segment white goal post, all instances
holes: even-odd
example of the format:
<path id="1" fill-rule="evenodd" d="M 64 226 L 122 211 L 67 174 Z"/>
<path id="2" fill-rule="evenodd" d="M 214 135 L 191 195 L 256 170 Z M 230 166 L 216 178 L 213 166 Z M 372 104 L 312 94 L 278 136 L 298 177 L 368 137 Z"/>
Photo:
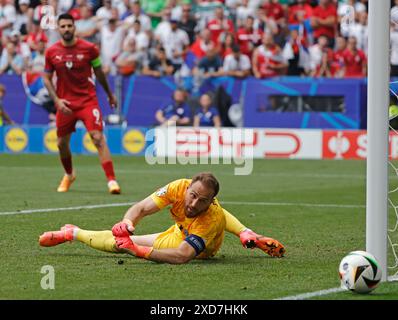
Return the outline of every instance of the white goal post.
<path id="1" fill-rule="evenodd" d="M 388 149 L 389 121 L 388 117 L 389 97 L 390 63 L 389 57 L 390 47 L 390 0 L 369 0 L 369 23 L 368 28 L 369 32 L 368 47 L 368 77 L 367 124 L 368 147 L 366 189 L 366 250 L 375 256 L 382 268 L 382 281 L 386 281 L 388 276 L 387 255 L 388 191 Z"/>

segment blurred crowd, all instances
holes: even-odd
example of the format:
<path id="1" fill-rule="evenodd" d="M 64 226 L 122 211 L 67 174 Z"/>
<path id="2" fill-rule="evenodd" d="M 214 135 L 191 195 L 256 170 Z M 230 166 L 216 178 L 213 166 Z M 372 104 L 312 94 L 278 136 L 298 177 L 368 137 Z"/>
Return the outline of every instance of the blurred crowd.
<path id="1" fill-rule="evenodd" d="M 99 45 L 104 70 L 107 74 L 116 75 L 142 74 L 157 77 L 167 75 L 194 76 L 198 79 L 227 75 L 237 77 L 253 76 L 257 78 L 264 78 L 285 75 L 321 77 L 365 77 L 367 72 L 368 0 L 225 0 L 221 1 L 181 0 L 0 0 L 0 22 L 1 42 L 0 73 L 20 74 L 24 71 L 42 71 L 45 63 L 44 56 L 45 49 L 59 39 L 56 27 L 56 16 L 67 11 L 75 17 L 77 36 Z M 391 75 L 398 76 L 398 25 L 391 23 Z M 398 8 L 398 0 L 391 2 L 392 11 Z"/>

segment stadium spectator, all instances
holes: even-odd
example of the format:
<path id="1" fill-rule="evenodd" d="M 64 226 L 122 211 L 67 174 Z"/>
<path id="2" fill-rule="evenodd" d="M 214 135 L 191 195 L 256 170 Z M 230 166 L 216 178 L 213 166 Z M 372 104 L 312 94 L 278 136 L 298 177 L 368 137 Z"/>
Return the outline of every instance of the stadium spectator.
<path id="1" fill-rule="evenodd" d="M 97 47 L 93 44 L 76 37 L 73 17 L 68 14 L 58 16 L 58 29 L 61 36 L 61 40 L 46 50 L 46 62 L 44 78 L 44 83 L 52 99 L 57 107 L 57 117 L 56 121 L 59 155 L 65 174 L 57 190 L 59 192 L 67 192 L 76 178 L 72 163 L 72 155 L 70 149 L 70 138 L 75 129 L 76 121 L 81 120 L 84 124 L 98 153 L 101 165 L 108 182 L 108 191 L 112 194 L 120 194 L 121 190 L 116 180 L 111 155 L 103 133 L 103 125 L 102 116 L 98 102 L 96 91 L 91 78 L 94 72 L 95 76 L 107 95 L 109 104 L 112 108 L 116 107 L 116 99 L 110 88 L 106 77 L 102 69 Z M 53 82 L 54 72 L 57 78 L 55 89 Z"/>
<path id="2" fill-rule="evenodd" d="M 143 67 L 142 74 L 145 75 L 156 77 L 160 77 L 164 76 L 171 75 L 174 73 L 174 68 L 172 62 L 167 57 L 165 51 L 163 47 L 159 47 L 157 50 L 156 55 L 150 59 L 149 63 Z"/>
<path id="3" fill-rule="evenodd" d="M 45 53 L 47 42 L 43 40 L 40 40 L 37 45 L 36 50 L 31 53 L 31 58 L 29 64 L 29 70 L 32 72 L 44 72 L 45 66 Z"/>
<path id="4" fill-rule="evenodd" d="M 167 57 L 172 61 L 175 71 L 177 71 L 181 68 L 184 63 L 185 57 L 189 48 L 189 39 L 188 34 L 184 31 L 178 28 L 178 23 L 175 19 L 170 21 L 171 28 L 169 32 L 165 33 L 163 38 L 161 40 L 161 44 L 165 49 Z"/>
<path id="5" fill-rule="evenodd" d="M 234 33 L 234 23 L 224 15 L 224 9 L 221 7 L 217 7 L 214 12 L 215 16 L 214 19 L 210 20 L 207 25 L 207 27 L 210 31 L 212 35 L 212 40 L 217 44 L 219 44 L 220 38 L 221 33 L 225 32 L 229 32 Z"/>
<path id="6" fill-rule="evenodd" d="M 212 173 L 198 173 L 191 179 L 181 179 L 173 181 L 131 207 L 127 210 L 122 221 L 114 225 L 111 231 L 87 231 L 73 225 L 66 225 L 59 231 L 49 231 L 42 234 L 39 238 L 39 245 L 50 247 L 69 241 L 77 240 L 88 245 L 92 248 L 103 251 L 117 253 L 123 252 L 148 260 L 173 264 L 187 263 L 193 259 L 205 259 L 213 257 L 219 250 L 223 243 L 225 230 L 240 238 L 240 241 L 245 248 L 257 248 L 274 257 L 283 257 L 285 250 L 284 246 L 277 240 L 257 234 L 245 226 L 234 216 L 222 207 L 216 198 L 220 187 L 219 183 Z M 139 222 L 146 216 L 157 212 L 171 205 L 170 211 L 175 224 L 163 233 L 136 236 L 132 235 Z"/>
<path id="7" fill-rule="evenodd" d="M 255 48 L 261 45 L 262 38 L 264 33 L 261 28 L 254 29 L 254 19 L 251 15 L 245 19 L 243 26 L 238 29 L 236 37 L 238 43 L 240 47 L 240 51 L 247 56 L 251 57 L 253 52 Z"/>
<path id="8" fill-rule="evenodd" d="M 98 44 L 98 38 L 97 34 L 98 32 L 98 26 L 96 20 L 92 15 L 91 9 L 87 4 L 82 4 L 79 8 L 80 19 L 76 21 L 75 26 L 76 24 L 76 36 L 77 36 L 87 41 Z"/>
<path id="9" fill-rule="evenodd" d="M 217 77 L 222 75 L 222 60 L 218 53 L 217 48 L 208 48 L 210 49 L 206 52 L 206 56 L 199 61 L 198 65 L 194 68 L 193 73 L 196 78 L 198 78 L 195 80 L 200 82 L 207 78 L 213 77 Z"/>
<path id="10" fill-rule="evenodd" d="M 317 39 L 317 43 L 316 43 L 309 47 L 309 51 L 310 63 L 309 61 L 310 74 L 315 74 L 319 68 L 322 63 L 322 57 L 325 52 L 329 53 L 330 49 L 331 50 L 328 46 L 328 38 L 325 36 L 321 36 Z"/>
<path id="11" fill-rule="evenodd" d="M 236 42 L 235 36 L 233 33 L 227 32 L 228 33 L 223 33 L 222 36 L 218 49 L 219 50 L 219 54 L 222 60 L 224 60 L 226 56 L 232 53 L 232 47 Z"/>
<path id="12" fill-rule="evenodd" d="M 182 7 L 179 2 L 178 0 L 167 0 L 167 2 L 166 7 L 170 9 L 171 11 L 171 20 L 173 20 L 180 21 L 182 16 Z"/>
<path id="13" fill-rule="evenodd" d="M 277 76 L 285 74 L 288 66 L 287 62 L 284 59 L 280 47 L 275 43 L 272 35 L 266 33 L 263 36 L 262 41 L 262 45 L 256 48 L 253 53 L 252 60 L 252 69 L 253 73 L 256 78 L 264 78 Z"/>
<path id="14" fill-rule="evenodd" d="M 143 60 L 143 52 L 138 52 L 136 49 L 136 45 L 135 40 L 130 38 L 123 46 L 123 51 L 116 57 L 115 64 L 117 69 L 117 73 L 124 76 L 128 76 L 136 72 L 141 70 L 141 64 Z"/>
<path id="15" fill-rule="evenodd" d="M 230 76 L 240 78 L 248 77 L 251 73 L 251 65 L 250 58 L 246 55 L 241 53 L 239 46 L 235 44 L 232 47 L 232 53 L 226 56 L 223 63 L 223 74 L 226 76 Z"/>
<path id="16" fill-rule="evenodd" d="M 214 19 L 216 9 L 221 8 L 223 8 L 223 3 L 219 1 L 207 0 L 196 0 L 195 7 L 195 15 L 198 22 L 199 30 L 202 30 L 207 27 L 209 21 L 213 19 Z"/>
<path id="17" fill-rule="evenodd" d="M 288 26 L 289 30 L 298 30 L 300 34 L 305 40 L 309 44 L 313 44 L 313 31 L 311 25 L 311 18 L 313 14 L 313 8 L 308 4 L 306 0 L 297 0 L 297 3 L 292 5 L 288 10 Z"/>
<path id="18" fill-rule="evenodd" d="M 95 15 L 96 17 L 99 21 L 107 21 L 112 18 L 112 0 L 103 0 L 103 6 L 102 6 L 97 10 Z"/>
<path id="19" fill-rule="evenodd" d="M 132 28 L 129 28 L 129 29 L 126 36 L 124 40 L 124 43 L 134 39 L 136 50 L 140 51 L 146 56 L 149 49 L 150 44 L 150 40 L 148 34 L 148 33 L 143 30 L 142 29 L 141 23 L 139 19 L 136 19 L 133 23 Z"/>
<path id="20" fill-rule="evenodd" d="M 165 39 L 166 35 L 170 33 L 171 27 L 171 11 L 169 8 L 165 8 L 162 12 L 162 20 L 158 23 L 156 28 L 154 30 L 155 39 L 162 43 Z"/>
<path id="21" fill-rule="evenodd" d="M 15 45 L 16 51 L 17 53 L 21 55 L 24 61 L 24 69 L 28 66 L 31 54 L 31 51 L 28 44 L 22 40 L 20 31 L 16 30 L 13 30 L 8 37 L 8 41 L 13 43 Z"/>
<path id="22" fill-rule="evenodd" d="M 116 73 L 116 67 L 114 61 L 121 51 L 125 34 L 125 27 L 117 25 L 117 19 L 111 18 L 108 23 L 101 27 L 101 32 L 100 36 L 101 42 L 101 53 L 102 67 L 105 73 L 115 75 Z"/>
<path id="23" fill-rule="evenodd" d="M 3 100 L 6 93 L 6 89 L 4 85 L 2 84 L 0 84 L 0 127 L 4 125 L 5 124 L 12 125 L 16 123 L 13 121 L 5 110 L 4 107 L 4 102 Z"/>
<path id="24" fill-rule="evenodd" d="M 118 12 L 118 16 L 120 17 L 120 20 L 124 20 L 124 19 L 126 16 L 131 14 L 131 11 L 130 0 L 113 0 L 112 5 L 117 8 Z"/>
<path id="25" fill-rule="evenodd" d="M 0 0 L 0 32 L 3 42 L 7 40 L 6 39 L 10 34 L 13 29 L 13 26 L 16 21 L 17 15 L 16 9 L 11 0 Z"/>
<path id="26" fill-rule="evenodd" d="M 199 103 L 199 108 L 196 112 L 194 117 L 193 124 L 194 127 L 212 127 L 221 128 L 221 119 L 218 112 L 217 108 L 212 105 L 212 97 L 208 94 L 204 94 L 200 96 Z"/>
<path id="27" fill-rule="evenodd" d="M 347 44 L 347 48 L 343 54 L 344 60 L 344 76 L 347 78 L 351 78 L 366 77 L 367 71 L 367 58 L 365 53 L 361 50 L 357 48 L 357 41 L 355 37 L 349 37 Z"/>
<path id="28" fill-rule="evenodd" d="M 91 12 L 91 8 L 88 6 L 87 1 L 88 0 L 76 0 L 73 6 L 68 12 L 68 13 L 72 15 L 76 22 L 82 18 L 82 8 L 84 7 L 88 7 Z"/>
<path id="29" fill-rule="evenodd" d="M 258 13 L 261 22 L 260 27 L 263 31 L 272 33 L 274 37 L 275 42 L 281 47 L 285 46 L 286 38 L 286 26 L 285 13 L 283 7 L 279 4 L 278 0 L 266 0 L 264 4 L 259 8 Z"/>
<path id="30" fill-rule="evenodd" d="M 194 43 L 195 39 L 195 35 L 197 23 L 196 18 L 191 14 L 192 10 L 192 6 L 189 4 L 183 4 L 182 7 L 182 14 L 180 19 L 178 22 L 178 28 L 185 31 L 188 35 L 190 44 L 191 45 Z"/>
<path id="31" fill-rule="evenodd" d="M 332 59 L 332 53 L 331 49 L 327 50 L 322 51 L 320 61 L 316 68 L 311 72 L 310 76 L 313 77 L 317 78 L 322 77 L 332 77 L 331 67 Z"/>
<path id="32" fill-rule="evenodd" d="M 28 27 L 31 16 L 33 13 L 32 9 L 29 8 L 30 2 L 30 0 L 19 0 L 18 4 L 18 8 L 15 21 L 13 25 L 13 29 L 16 30 L 20 31 L 22 35 L 26 35 L 28 32 Z"/>
<path id="33" fill-rule="evenodd" d="M 133 3 L 137 2 L 135 1 L 127 0 L 123 0 L 123 2 L 122 7 L 118 7 L 119 11 L 120 20 L 123 21 L 129 16 L 133 14 L 132 7 Z"/>
<path id="34" fill-rule="evenodd" d="M 239 28 L 244 26 L 247 18 L 250 17 L 254 17 L 256 14 L 254 8 L 249 6 L 249 0 L 241 0 L 241 4 L 237 6 L 236 11 L 236 26 Z"/>
<path id="35" fill-rule="evenodd" d="M 77 3 L 79 1 L 71 0 L 56 0 L 57 4 L 57 15 L 58 15 L 69 12 L 69 10 L 71 10 L 72 9 L 75 2 Z M 92 8 L 93 4 L 94 1 L 90 1 L 85 0 L 84 2 Z M 32 0 L 34 1 L 36 0 Z"/>
<path id="36" fill-rule="evenodd" d="M 357 0 L 355 3 L 355 11 L 359 13 L 362 12 L 368 12 L 368 0 Z"/>
<path id="37" fill-rule="evenodd" d="M 340 36 L 336 38 L 336 48 L 333 53 L 333 55 L 331 69 L 332 76 L 336 78 L 342 78 L 344 75 L 344 53 L 347 47 L 347 42 L 345 38 L 341 36 Z"/>
<path id="38" fill-rule="evenodd" d="M 198 60 L 199 60 L 206 56 L 207 51 L 211 48 L 217 47 L 214 41 L 212 40 L 211 33 L 209 29 L 205 28 L 206 29 L 201 30 L 200 34 L 197 37 L 195 42 L 191 45 L 190 50 Z"/>
<path id="39" fill-rule="evenodd" d="M 131 15 L 127 16 L 124 20 L 124 23 L 131 25 L 137 20 L 139 20 L 141 24 L 141 29 L 144 31 L 150 31 L 151 29 L 151 20 L 148 15 L 142 12 L 141 6 L 139 1 L 133 1 L 131 4 Z"/>
<path id="40" fill-rule="evenodd" d="M 368 14 L 365 10 L 365 12 L 359 12 L 357 15 L 357 19 L 353 24 L 349 26 L 348 30 L 348 36 L 354 36 L 357 40 L 357 48 L 367 53 L 368 49 Z"/>
<path id="41" fill-rule="evenodd" d="M 14 43 L 12 42 L 8 42 L 4 48 L 3 48 L 0 60 L 0 74 L 12 74 L 21 75 L 24 70 L 24 60 L 21 54 L 17 53 L 17 50 Z"/>
<path id="42" fill-rule="evenodd" d="M 273 19 L 277 25 L 278 26 L 278 30 L 281 31 L 285 28 L 286 24 L 285 11 L 284 7 L 280 4 L 279 0 L 264 0 L 262 7 L 266 16 Z"/>
<path id="43" fill-rule="evenodd" d="M 28 44 L 31 51 L 36 51 L 39 41 L 41 41 L 48 42 L 48 38 L 45 32 L 40 26 L 40 21 L 36 20 L 33 20 L 29 25 L 29 32 L 25 38 L 25 42 Z"/>
<path id="44" fill-rule="evenodd" d="M 164 10 L 166 3 L 166 1 L 162 0 L 140 0 L 140 2 L 142 6 L 143 11 L 150 17 L 151 21 L 152 29 L 156 29 L 157 25 L 160 23 L 162 15 L 162 11 Z"/>
<path id="45" fill-rule="evenodd" d="M 163 107 L 157 110 L 155 117 L 159 125 L 164 126 L 180 126 L 189 125 L 191 122 L 191 111 L 189 107 L 186 103 L 186 92 L 181 89 L 176 89 L 173 93 L 172 101 L 167 104 Z"/>
<path id="46" fill-rule="evenodd" d="M 288 23 L 290 28 L 297 28 L 297 26 L 307 22 L 308 24 L 310 21 L 311 16 L 312 18 L 313 12 L 313 8 L 308 4 L 306 0 L 297 0 L 297 2 L 289 7 L 288 10 Z"/>
<path id="47" fill-rule="evenodd" d="M 314 8 L 312 17 L 311 18 L 311 25 L 314 31 L 314 35 L 315 41 L 321 36 L 326 36 L 328 39 L 328 45 L 330 48 L 334 48 L 334 43 L 338 24 L 337 13 L 337 8 L 335 3 L 331 0 L 319 0 L 319 5 Z"/>
<path id="48" fill-rule="evenodd" d="M 288 66 L 287 75 L 292 76 L 298 76 L 305 75 L 307 70 L 309 69 L 309 57 L 308 46 L 304 38 L 297 29 L 292 29 L 290 32 L 290 36 L 285 44 L 282 52 L 284 59 L 288 62 Z"/>

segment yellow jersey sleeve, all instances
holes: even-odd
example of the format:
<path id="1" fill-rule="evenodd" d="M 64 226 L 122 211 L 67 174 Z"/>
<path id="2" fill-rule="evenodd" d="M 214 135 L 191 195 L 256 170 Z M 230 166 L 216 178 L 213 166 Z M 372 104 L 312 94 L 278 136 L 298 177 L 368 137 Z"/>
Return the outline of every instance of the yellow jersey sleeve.
<path id="1" fill-rule="evenodd" d="M 159 209 L 162 209 L 169 205 L 173 205 L 177 202 L 183 201 L 185 196 L 185 192 L 191 181 L 190 179 L 180 179 L 174 181 L 159 189 L 152 194 L 150 196 L 155 203 Z"/>

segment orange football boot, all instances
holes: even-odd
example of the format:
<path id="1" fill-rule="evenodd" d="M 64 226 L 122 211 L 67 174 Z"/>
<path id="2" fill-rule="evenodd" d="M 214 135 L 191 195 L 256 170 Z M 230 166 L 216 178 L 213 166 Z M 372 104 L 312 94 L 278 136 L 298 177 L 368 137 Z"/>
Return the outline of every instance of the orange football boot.
<path id="1" fill-rule="evenodd" d="M 52 231 L 44 232 L 39 238 L 39 242 L 40 246 L 49 247 L 55 246 L 59 244 L 63 243 L 67 241 L 72 241 L 74 238 L 74 230 L 79 227 L 69 224 L 64 225 L 59 231 Z"/>
<path id="2" fill-rule="evenodd" d="M 110 194 L 119 194 L 121 193 L 121 189 L 117 182 L 118 181 L 112 180 L 108 182 L 108 189 Z"/>
<path id="3" fill-rule="evenodd" d="M 71 185 L 75 180 L 76 178 L 74 174 L 70 175 L 65 174 L 61 181 L 61 182 L 57 189 L 57 192 L 67 192 L 69 189 Z"/>

